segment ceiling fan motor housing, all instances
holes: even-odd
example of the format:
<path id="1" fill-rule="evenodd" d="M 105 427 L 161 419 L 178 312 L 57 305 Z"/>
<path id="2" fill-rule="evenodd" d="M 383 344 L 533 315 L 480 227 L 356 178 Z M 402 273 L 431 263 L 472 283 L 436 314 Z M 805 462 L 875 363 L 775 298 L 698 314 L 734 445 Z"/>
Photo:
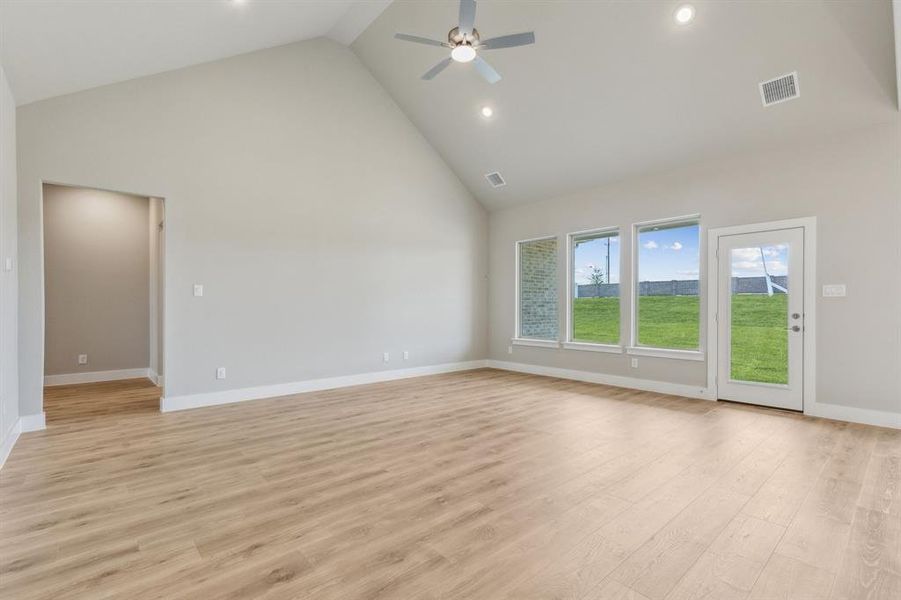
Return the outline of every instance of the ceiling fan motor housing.
<path id="1" fill-rule="evenodd" d="M 463 44 L 469 44 L 467 45 L 477 46 L 480 40 L 479 34 L 477 29 L 473 28 L 471 35 L 464 35 L 459 31 L 459 27 L 455 27 L 448 32 L 448 41 L 451 45 L 456 46 Z"/>

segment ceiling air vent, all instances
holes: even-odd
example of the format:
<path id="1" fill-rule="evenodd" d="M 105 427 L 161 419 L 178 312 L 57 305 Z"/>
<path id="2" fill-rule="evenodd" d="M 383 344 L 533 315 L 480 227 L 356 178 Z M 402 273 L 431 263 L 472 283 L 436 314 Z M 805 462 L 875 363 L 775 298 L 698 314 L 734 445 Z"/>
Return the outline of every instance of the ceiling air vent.
<path id="1" fill-rule="evenodd" d="M 799 97 L 800 94 L 797 71 L 796 71 L 759 84 L 762 103 L 766 107 L 793 99 Z"/>
<path id="2" fill-rule="evenodd" d="M 503 178 L 499 172 L 493 172 L 485 175 L 485 177 L 491 185 L 492 187 L 497 188 L 506 185 L 506 182 Z"/>

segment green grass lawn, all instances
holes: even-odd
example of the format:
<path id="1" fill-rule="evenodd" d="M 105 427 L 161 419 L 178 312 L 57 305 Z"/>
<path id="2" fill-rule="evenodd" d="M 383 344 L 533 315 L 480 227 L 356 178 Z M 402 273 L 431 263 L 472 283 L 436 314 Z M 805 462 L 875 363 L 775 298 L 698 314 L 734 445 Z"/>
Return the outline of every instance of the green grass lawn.
<path id="1" fill-rule="evenodd" d="M 773 383 L 787 383 L 787 340 L 786 323 L 787 297 L 782 294 L 772 295 L 733 295 L 732 378 L 737 380 Z M 645 346 L 680 349 L 696 349 L 699 345 L 699 298 L 691 296 L 647 296 L 639 298 L 638 332 L 639 344 Z M 619 298 L 576 298 L 573 305 L 573 340 L 578 341 L 612 344 L 619 344 L 620 316 Z"/>

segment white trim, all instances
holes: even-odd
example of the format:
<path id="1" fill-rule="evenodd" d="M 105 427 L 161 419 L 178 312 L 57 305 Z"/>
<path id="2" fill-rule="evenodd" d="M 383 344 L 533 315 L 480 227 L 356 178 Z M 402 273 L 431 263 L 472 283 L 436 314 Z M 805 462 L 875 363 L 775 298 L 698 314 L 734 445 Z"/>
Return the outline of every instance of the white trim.
<path id="1" fill-rule="evenodd" d="M 45 412 L 32 415 L 24 415 L 20 416 L 21 430 L 24 433 L 28 432 L 46 430 L 46 425 Z"/>
<path id="2" fill-rule="evenodd" d="M 160 412 L 169 412 L 274 397 L 388 381 L 428 375 L 470 370 L 485 367 L 485 360 L 470 361 L 367 373 L 244 388 L 160 398 Z"/>
<path id="3" fill-rule="evenodd" d="M 520 244 L 553 239 L 559 247 L 558 236 L 556 235 L 544 236 L 515 241 L 514 264 L 515 285 L 514 296 L 514 340 L 528 338 L 519 338 L 520 332 L 520 289 L 521 285 L 520 278 Z M 555 270 L 557 267 L 559 258 L 555 255 Z M 557 325 L 559 328 L 559 319 Z"/>
<path id="4" fill-rule="evenodd" d="M 631 277 L 630 296 L 630 326 L 629 348 L 639 349 L 643 351 L 658 350 L 672 352 L 668 349 L 639 346 L 637 327 L 639 312 L 638 302 L 639 298 L 639 282 L 638 272 L 639 250 L 639 229 L 657 225 L 698 224 L 698 246 L 699 250 L 698 265 L 699 332 L 698 347 L 697 351 L 686 351 L 699 353 L 701 358 L 687 358 L 691 360 L 703 360 L 706 347 L 703 315 L 705 311 L 709 311 L 709 307 L 705 305 L 704 296 L 701 290 L 706 281 L 705 266 L 700 259 L 700 250 L 705 242 L 706 230 L 701 221 L 700 213 L 676 217 L 637 222 L 632 224 L 631 257 L 630 273 Z M 643 354 L 647 356 L 657 356 L 673 358 L 680 358 L 661 354 Z"/>
<path id="5" fill-rule="evenodd" d="M 901 0 L 893 0 L 892 6 L 893 10 L 894 26 L 895 60 L 898 109 L 901 110 Z"/>
<path id="6" fill-rule="evenodd" d="M 637 347 L 631 346 L 626 348 L 626 353 L 631 355 L 695 361 L 701 361 L 705 360 L 705 355 L 704 351 L 672 349 L 652 347 Z"/>
<path id="7" fill-rule="evenodd" d="M 147 370 L 147 378 L 157 386 L 162 388 L 163 377 L 157 373 L 151 368 Z"/>
<path id="8" fill-rule="evenodd" d="M 563 349 L 571 350 L 597 352 L 622 354 L 624 350 L 622 346 L 618 345 L 581 342 L 577 342 L 569 341 L 562 344 Z"/>
<path id="9" fill-rule="evenodd" d="M 510 343 L 514 345 L 549 348 L 560 348 L 560 342 L 556 340 L 547 340 L 527 338 L 512 338 Z"/>
<path id="10" fill-rule="evenodd" d="M 0 448 L 0 468 L 2 468 L 16 443 L 22 431 L 22 424 L 21 417 L 15 421 L 6 434 L 6 436 Z"/>
<path id="11" fill-rule="evenodd" d="M 531 374 L 600 384 L 626 388 L 681 396 L 706 400 L 711 400 L 715 399 L 704 386 L 695 386 L 612 375 L 600 373 L 505 361 L 487 360 L 485 367 Z"/>
<path id="12" fill-rule="evenodd" d="M 44 376 L 44 386 L 52 386 L 85 383 L 112 381 L 141 378 L 148 378 L 152 380 L 152 371 L 148 368 L 139 368 L 135 369 L 127 369 L 89 372 L 51 375 Z"/>
<path id="13" fill-rule="evenodd" d="M 805 406 L 804 414 L 810 416 L 891 428 L 901 429 L 901 413 L 897 413 L 877 410 L 814 402 L 811 406 Z"/>
<path id="14" fill-rule="evenodd" d="M 710 277 L 707 292 L 708 303 L 707 320 L 707 346 L 712 358 L 708 362 L 707 388 L 718 398 L 717 385 L 718 351 L 717 328 L 718 261 L 717 256 L 719 237 L 724 236 L 784 229 L 802 228 L 804 232 L 804 321 L 805 325 L 803 349 L 803 413 L 815 416 L 826 416 L 817 413 L 816 390 L 816 309 L 817 289 L 816 270 L 817 258 L 816 251 L 817 217 L 803 217 L 769 222 L 716 228 L 709 230 L 708 241 L 708 270 Z M 824 411 L 835 414 L 841 412 L 831 408 Z M 856 409 L 852 407 L 842 407 L 852 412 L 865 409 Z M 856 419 L 848 419 L 854 422 L 867 423 Z"/>
<path id="15" fill-rule="evenodd" d="M 565 330 L 563 348 L 579 350 L 589 348 L 573 347 L 577 344 L 586 344 L 586 342 L 578 342 L 573 339 L 573 302 L 576 289 L 573 275 L 574 263 L 574 239 L 596 235 L 598 239 L 617 237 L 622 244 L 622 237 L 619 225 L 567 233 L 566 238 L 566 260 L 565 267 L 566 271 L 565 310 Z M 620 281 L 620 294 L 616 297 L 620 304 L 620 321 L 618 330 L 621 337 L 622 322 L 621 317 L 622 313 L 622 285 Z M 622 262 L 624 255 L 620 247 L 619 272 L 622 273 Z M 619 344 L 599 344 L 606 347 L 619 347 Z M 606 273 L 608 284 L 610 280 L 610 274 Z M 612 351 L 610 350 L 593 350 L 597 351 Z"/>

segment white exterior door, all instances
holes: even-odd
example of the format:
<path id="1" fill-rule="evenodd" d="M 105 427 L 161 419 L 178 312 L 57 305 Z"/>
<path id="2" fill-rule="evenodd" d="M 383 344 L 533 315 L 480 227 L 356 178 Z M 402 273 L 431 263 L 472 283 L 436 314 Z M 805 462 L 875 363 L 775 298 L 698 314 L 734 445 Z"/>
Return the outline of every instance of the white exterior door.
<path id="1" fill-rule="evenodd" d="M 717 247 L 718 274 L 716 319 L 717 329 L 717 396 L 722 399 L 800 411 L 803 407 L 803 360 L 805 327 L 804 310 L 804 228 L 799 227 L 719 236 Z"/>

